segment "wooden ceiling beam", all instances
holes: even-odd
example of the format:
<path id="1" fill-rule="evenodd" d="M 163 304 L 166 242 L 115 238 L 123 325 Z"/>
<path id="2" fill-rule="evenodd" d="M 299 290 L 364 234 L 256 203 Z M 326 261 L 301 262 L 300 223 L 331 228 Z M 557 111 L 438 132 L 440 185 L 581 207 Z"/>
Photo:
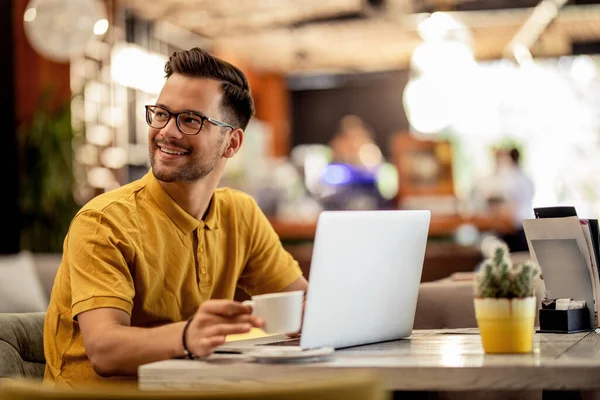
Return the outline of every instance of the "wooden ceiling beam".
<path id="1" fill-rule="evenodd" d="M 412 52 L 421 42 L 417 29 L 418 23 L 428 16 L 424 14 L 401 15 L 397 12 L 356 20 L 323 22 L 291 27 L 288 22 L 308 17 L 301 12 L 289 11 L 287 16 L 280 15 L 278 21 L 271 12 L 255 19 L 246 26 L 238 25 L 235 30 L 240 29 L 244 34 L 220 35 L 218 29 L 211 31 L 212 24 L 197 17 L 199 11 L 190 10 L 186 18 L 184 4 L 209 4 L 203 0 L 189 0 L 185 2 L 177 2 L 179 8 L 160 20 L 197 32 L 210 32 L 212 37 L 203 41 L 213 47 L 224 49 L 237 54 L 255 67 L 288 73 L 312 70 L 379 70 L 404 68 L 409 65 Z M 532 9 L 513 9 L 509 10 L 452 12 L 450 14 L 467 26 L 472 33 L 474 54 L 479 59 L 502 58 L 504 50 L 530 16 Z M 556 56 L 570 54 L 572 41 L 600 40 L 600 5 L 587 5 L 583 6 L 564 6 L 530 51 L 535 56 Z M 344 7 L 357 7 L 363 0 L 337 0 L 328 2 L 314 1 L 323 4 L 334 4 L 339 13 L 349 9 Z M 127 4 L 133 7 L 142 5 L 141 0 L 127 0 Z M 223 19 L 223 24 L 228 20 L 234 25 L 242 20 L 237 17 Z M 163 8 L 174 5 L 173 1 L 160 0 Z M 149 18 L 151 14 L 141 12 L 140 17 Z M 226 3 L 231 0 L 222 0 L 214 3 Z M 287 3 L 296 0 L 282 0 L 281 3 Z M 145 4 L 155 0 L 144 0 Z M 259 0 L 248 0 L 250 4 Z"/>

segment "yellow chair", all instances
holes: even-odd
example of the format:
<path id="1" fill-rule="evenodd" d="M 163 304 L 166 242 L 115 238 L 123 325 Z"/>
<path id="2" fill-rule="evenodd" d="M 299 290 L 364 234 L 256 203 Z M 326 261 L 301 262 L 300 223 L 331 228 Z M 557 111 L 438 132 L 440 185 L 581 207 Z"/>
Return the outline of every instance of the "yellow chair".
<path id="1" fill-rule="evenodd" d="M 354 400 L 382 400 L 390 398 L 382 388 L 378 379 L 373 374 L 358 372 L 321 372 L 317 373 L 306 373 L 306 379 L 303 383 L 290 385 L 283 382 L 260 386 L 241 384 L 233 389 L 210 391 L 143 391 L 129 387 L 107 385 L 102 387 L 77 389 L 57 388 L 51 385 L 25 380 L 0 380 L 0 399 L 5 400 L 138 400 L 146 399 L 153 400 L 260 400 L 337 400 L 341 399 Z"/>

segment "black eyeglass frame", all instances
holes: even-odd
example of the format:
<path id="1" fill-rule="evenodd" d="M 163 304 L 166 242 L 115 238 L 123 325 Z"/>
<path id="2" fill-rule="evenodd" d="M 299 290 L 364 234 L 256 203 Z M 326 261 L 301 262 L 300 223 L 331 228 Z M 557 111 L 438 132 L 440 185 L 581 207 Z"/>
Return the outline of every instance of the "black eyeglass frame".
<path id="1" fill-rule="evenodd" d="M 161 129 L 165 127 L 174 116 L 178 130 L 183 134 L 188 135 L 196 135 L 202 130 L 205 120 L 217 126 L 229 128 L 233 130 L 237 128 L 225 122 L 214 119 L 192 111 L 185 111 L 177 113 L 170 111 L 162 106 L 156 105 L 145 105 L 146 113 L 146 121 L 149 126 L 156 129 Z M 201 121 L 200 127 L 198 129 L 195 133 L 187 133 L 183 131 L 180 125 L 180 121 L 179 116 L 182 115 L 190 115 L 190 114 L 198 117 Z M 155 109 L 159 109 L 162 111 L 166 112 L 168 117 L 162 126 L 156 126 L 151 123 L 150 113 L 155 113 Z"/>

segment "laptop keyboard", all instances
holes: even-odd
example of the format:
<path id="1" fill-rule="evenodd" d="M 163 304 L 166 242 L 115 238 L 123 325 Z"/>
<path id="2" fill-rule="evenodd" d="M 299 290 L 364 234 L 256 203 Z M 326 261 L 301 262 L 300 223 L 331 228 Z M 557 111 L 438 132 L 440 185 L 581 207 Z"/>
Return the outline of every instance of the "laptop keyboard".
<path id="1" fill-rule="evenodd" d="M 258 346 L 299 346 L 300 344 L 300 339 L 292 339 L 290 340 L 286 340 L 268 343 L 261 344 Z"/>

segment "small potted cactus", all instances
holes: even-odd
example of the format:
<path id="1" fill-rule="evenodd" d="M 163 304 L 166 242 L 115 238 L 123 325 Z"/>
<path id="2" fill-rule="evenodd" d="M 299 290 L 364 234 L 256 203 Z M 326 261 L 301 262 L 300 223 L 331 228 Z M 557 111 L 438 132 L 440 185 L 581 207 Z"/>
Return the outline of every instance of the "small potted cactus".
<path id="1" fill-rule="evenodd" d="M 480 332 L 483 348 L 486 353 L 524 353 L 531 352 L 536 310 L 536 299 L 534 295 L 534 285 L 541 272 L 539 268 L 534 262 L 527 262 L 521 265 L 513 265 L 509 255 L 509 248 L 505 245 L 497 245 L 494 250 L 492 257 L 484 261 L 475 279 L 475 296 L 474 303 L 476 317 Z"/>

